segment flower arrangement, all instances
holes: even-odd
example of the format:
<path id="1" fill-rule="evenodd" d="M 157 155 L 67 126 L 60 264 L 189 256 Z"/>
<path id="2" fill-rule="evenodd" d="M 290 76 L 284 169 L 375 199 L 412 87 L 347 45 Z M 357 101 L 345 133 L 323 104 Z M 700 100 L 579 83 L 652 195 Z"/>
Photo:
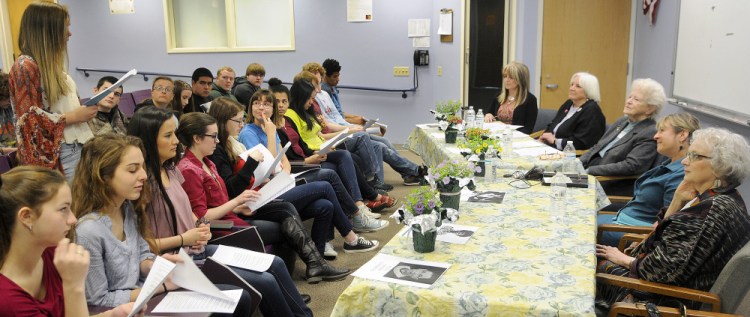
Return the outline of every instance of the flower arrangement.
<path id="1" fill-rule="evenodd" d="M 459 117 L 454 114 L 448 116 L 447 119 L 448 124 L 449 124 L 447 128 L 450 129 L 455 129 L 455 126 L 459 124 L 462 124 L 463 122 L 462 118 Z"/>
<path id="2" fill-rule="evenodd" d="M 432 187 L 437 189 L 441 192 L 454 192 L 459 191 L 462 187 L 466 186 L 473 191 L 475 187 L 472 177 L 474 174 L 474 163 L 466 161 L 453 159 L 455 160 L 446 160 L 435 166 L 429 168 L 427 177 L 429 182 Z"/>
<path id="3" fill-rule="evenodd" d="M 465 134 L 466 139 L 479 139 L 487 137 L 489 134 L 489 130 L 487 129 L 478 128 L 474 127 L 476 128 L 470 128 L 466 129 Z"/>
<path id="4" fill-rule="evenodd" d="M 437 103 L 436 107 L 436 111 L 438 114 L 442 114 L 446 116 L 453 115 L 459 110 L 461 106 L 461 102 L 457 100 L 448 100 Z"/>
<path id="5" fill-rule="evenodd" d="M 461 142 L 458 146 L 462 148 L 466 148 L 470 150 L 470 154 L 475 154 L 479 155 L 487 152 L 489 146 L 493 146 L 496 151 L 501 151 L 502 149 L 501 144 L 496 139 L 490 138 L 485 139 L 480 137 L 478 138 L 470 138 L 467 136 L 466 140 Z"/>
<path id="6" fill-rule="evenodd" d="M 442 224 L 442 220 L 454 221 L 458 219 L 457 210 L 448 211 L 441 209 L 442 203 L 440 199 L 440 193 L 434 188 L 427 186 L 423 186 L 414 190 L 404 198 L 405 202 L 391 217 L 396 219 L 397 223 L 402 223 L 416 228 L 415 225 L 419 225 L 419 229 L 423 233 L 427 231 L 434 230 Z"/>

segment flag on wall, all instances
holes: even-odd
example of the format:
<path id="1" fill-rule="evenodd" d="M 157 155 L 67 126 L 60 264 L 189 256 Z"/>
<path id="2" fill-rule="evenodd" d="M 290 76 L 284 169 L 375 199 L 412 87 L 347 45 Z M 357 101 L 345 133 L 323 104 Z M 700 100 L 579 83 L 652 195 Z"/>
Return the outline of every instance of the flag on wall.
<path id="1" fill-rule="evenodd" d="M 658 6 L 658 4 L 659 0 L 643 0 L 643 6 L 642 4 L 643 14 L 647 16 L 649 21 L 649 24 L 653 26 L 655 22 L 655 17 Z"/>

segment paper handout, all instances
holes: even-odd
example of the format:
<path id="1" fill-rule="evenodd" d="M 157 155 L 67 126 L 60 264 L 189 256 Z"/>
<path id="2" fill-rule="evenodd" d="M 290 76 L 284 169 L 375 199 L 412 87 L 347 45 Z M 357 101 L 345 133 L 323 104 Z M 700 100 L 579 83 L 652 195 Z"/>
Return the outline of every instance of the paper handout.
<path id="1" fill-rule="evenodd" d="M 131 312 L 127 317 L 130 317 L 140 312 L 144 306 L 153 296 L 158 288 L 162 285 L 170 272 L 175 268 L 175 264 L 161 257 L 157 257 L 154 262 L 150 271 L 143 284 L 140 292 L 136 299 Z"/>
<path id="2" fill-rule="evenodd" d="M 222 296 L 226 297 L 230 300 L 224 300 L 214 297 L 206 296 L 197 292 L 185 291 L 177 291 L 169 292 L 152 311 L 154 313 L 188 313 L 199 312 L 222 313 L 230 314 L 233 313 L 242 295 L 242 289 L 221 291 Z"/>
<path id="3" fill-rule="evenodd" d="M 363 128 L 366 129 L 370 128 L 372 126 L 377 122 L 379 121 L 379 118 L 375 118 L 377 119 L 370 119 L 364 124 Z"/>
<path id="4" fill-rule="evenodd" d="M 182 263 L 177 263 L 173 273 L 171 282 L 185 289 L 209 295 L 229 301 L 231 299 L 224 294 L 203 274 L 183 248 L 179 248 L 179 255 L 183 261 Z"/>
<path id="5" fill-rule="evenodd" d="M 273 179 L 260 189 L 259 192 L 261 195 L 259 199 L 255 201 L 249 201 L 245 203 L 252 211 L 256 210 L 282 194 L 295 187 L 295 179 L 284 171 L 282 171 L 276 175 Z"/>
<path id="6" fill-rule="evenodd" d="M 212 257 L 215 260 L 228 266 L 237 267 L 258 272 L 264 272 L 268 270 L 272 264 L 275 256 L 271 254 L 262 253 L 240 248 L 222 245 L 219 245 Z"/>
<path id="7" fill-rule="evenodd" d="M 432 286 L 446 270 L 450 267 L 450 263 L 444 263 L 414 260 L 383 254 L 378 254 L 351 275 L 363 278 L 376 280 L 424 288 L 428 288 Z"/>
<path id="8" fill-rule="evenodd" d="M 281 172 L 280 162 L 291 145 L 289 141 L 277 154 L 275 158 L 266 147 L 261 144 L 259 144 L 248 150 L 240 154 L 240 156 L 243 160 L 247 161 L 250 153 L 256 150 L 260 151 L 264 155 L 263 161 L 258 164 L 253 174 L 255 179 L 251 188 L 254 189 L 262 184 L 274 173 Z"/>
<path id="9" fill-rule="evenodd" d="M 321 155 L 327 154 L 329 152 L 337 146 L 347 138 L 349 137 L 349 128 L 346 128 L 338 134 L 325 142 L 321 145 L 318 154 Z"/>
<path id="10" fill-rule="evenodd" d="M 93 106 L 97 104 L 101 100 L 107 96 L 117 88 L 121 86 L 122 84 L 133 76 L 138 74 L 137 69 L 132 69 L 124 75 L 115 83 L 111 86 L 102 91 L 101 91 L 84 103 L 85 106 Z"/>

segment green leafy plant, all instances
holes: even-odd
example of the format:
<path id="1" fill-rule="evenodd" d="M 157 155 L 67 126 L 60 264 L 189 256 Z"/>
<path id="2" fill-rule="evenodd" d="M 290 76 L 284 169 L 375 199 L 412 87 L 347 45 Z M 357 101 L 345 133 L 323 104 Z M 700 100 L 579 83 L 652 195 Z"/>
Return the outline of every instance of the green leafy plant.
<path id="1" fill-rule="evenodd" d="M 461 107 L 461 102 L 457 100 L 446 100 L 436 104 L 436 112 L 440 114 L 446 115 L 454 115 Z"/>
<path id="2" fill-rule="evenodd" d="M 461 189 L 462 179 L 473 177 L 474 171 L 474 163 L 462 160 L 455 159 L 453 160 L 446 160 L 435 166 L 429 168 L 428 175 L 434 185 L 439 191 L 446 192 L 454 192 Z M 474 186 L 473 182 L 469 180 L 468 184 L 463 184 L 473 190 Z"/>
<path id="3" fill-rule="evenodd" d="M 442 206 L 438 191 L 428 186 L 421 186 L 413 191 L 405 197 L 405 202 L 403 208 L 405 211 L 410 213 L 414 216 L 418 216 L 431 213 L 431 211 L 436 209 Z"/>
<path id="4" fill-rule="evenodd" d="M 466 148 L 470 150 L 470 154 L 479 154 L 486 153 L 490 145 L 493 146 L 496 151 L 501 151 L 502 149 L 501 144 L 496 139 L 488 138 L 468 138 L 468 136 L 465 140 L 461 141 L 458 145 L 459 148 Z"/>

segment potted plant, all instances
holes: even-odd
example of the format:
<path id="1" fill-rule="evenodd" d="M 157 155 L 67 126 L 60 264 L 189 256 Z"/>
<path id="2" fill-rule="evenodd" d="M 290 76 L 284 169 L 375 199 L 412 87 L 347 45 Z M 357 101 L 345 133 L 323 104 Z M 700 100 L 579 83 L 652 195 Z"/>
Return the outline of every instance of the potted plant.
<path id="1" fill-rule="evenodd" d="M 448 100 L 437 103 L 436 106 L 435 117 L 438 122 L 446 121 L 450 115 L 455 115 L 457 111 L 461 108 L 461 102 L 456 100 Z"/>
<path id="2" fill-rule="evenodd" d="M 475 186 L 473 182 L 474 168 L 474 163 L 466 161 L 453 159 L 455 160 L 446 160 L 435 166 L 429 168 L 427 177 L 428 181 L 433 188 L 437 189 L 440 194 L 440 199 L 444 208 L 452 208 L 458 210 L 460 202 L 460 193 L 463 187 L 467 187 L 474 191 Z"/>
<path id="3" fill-rule="evenodd" d="M 456 139 L 458 134 L 458 129 L 459 131 L 458 125 L 461 125 L 463 121 L 461 118 L 455 115 L 449 115 L 446 121 L 441 122 L 441 124 L 445 125 L 445 143 L 452 144 L 456 143 Z"/>
<path id="4" fill-rule="evenodd" d="M 475 128 L 468 128 L 465 133 L 466 139 L 458 145 L 460 147 L 469 149 L 469 161 L 477 162 L 475 168 L 475 176 L 481 177 L 485 176 L 485 154 L 490 147 L 493 147 L 495 151 L 501 151 L 502 149 L 500 143 L 495 139 L 489 137 L 488 135 L 489 131 L 485 129 Z"/>
<path id="5" fill-rule="evenodd" d="M 414 249 L 416 252 L 425 253 L 434 251 L 437 234 L 437 230 L 442 224 L 442 220 L 455 221 L 458 219 L 458 212 L 453 209 L 448 210 L 441 208 L 442 204 L 439 197 L 439 192 L 435 189 L 427 186 L 423 186 L 414 190 L 405 197 L 405 201 L 401 207 L 391 217 L 395 218 L 398 223 L 402 223 L 409 226 L 412 232 Z"/>

